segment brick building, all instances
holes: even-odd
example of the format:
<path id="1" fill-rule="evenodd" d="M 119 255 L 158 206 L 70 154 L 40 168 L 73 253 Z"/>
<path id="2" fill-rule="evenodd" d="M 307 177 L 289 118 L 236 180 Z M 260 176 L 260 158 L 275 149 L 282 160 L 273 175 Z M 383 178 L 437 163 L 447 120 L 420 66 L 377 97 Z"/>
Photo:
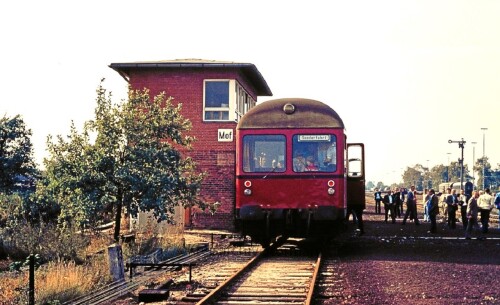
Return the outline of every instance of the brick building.
<path id="1" fill-rule="evenodd" d="M 201 192 L 202 199 L 207 203 L 219 202 L 220 204 L 215 214 L 198 210 L 186 211 L 185 224 L 192 227 L 219 229 L 233 229 L 234 208 L 235 142 L 234 136 L 237 122 L 242 115 L 255 105 L 258 96 L 272 96 L 271 90 L 254 64 L 219 61 L 188 59 L 147 62 L 113 63 L 109 66 L 119 73 L 130 85 L 132 89 L 149 89 L 151 97 L 163 92 L 174 98 L 174 102 L 182 103 L 182 115 L 192 122 L 191 134 L 197 139 L 189 153 L 197 163 L 199 169 L 207 173 Z"/>

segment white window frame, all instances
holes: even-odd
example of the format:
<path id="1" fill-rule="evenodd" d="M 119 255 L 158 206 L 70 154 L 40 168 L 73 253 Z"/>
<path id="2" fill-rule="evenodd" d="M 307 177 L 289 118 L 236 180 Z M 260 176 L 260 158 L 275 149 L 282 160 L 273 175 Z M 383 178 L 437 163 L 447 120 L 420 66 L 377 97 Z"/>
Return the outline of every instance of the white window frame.
<path id="1" fill-rule="evenodd" d="M 235 95 L 234 90 L 231 89 L 235 87 L 234 84 L 235 80 L 227 79 L 205 79 L 203 85 L 203 121 L 212 122 L 225 122 L 234 120 L 234 116 L 232 119 L 231 117 L 235 107 L 234 105 Z M 228 107 L 205 107 L 206 93 L 206 82 L 229 82 L 229 88 Z M 222 119 L 206 119 L 205 114 L 210 111 L 219 111 L 228 112 L 228 120 Z"/>
<path id="2" fill-rule="evenodd" d="M 238 122 L 239 120 L 245 113 L 256 105 L 256 101 L 252 97 L 235 79 L 205 79 L 203 83 L 203 121 L 208 122 L 229 122 L 231 121 Z M 229 82 L 229 97 L 228 101 L 229 103 L 228 107 L 205 107 L 206 82 Z M 228 112 L 228 119 L 206 119 L 206 111 L 221 111 Z"/>

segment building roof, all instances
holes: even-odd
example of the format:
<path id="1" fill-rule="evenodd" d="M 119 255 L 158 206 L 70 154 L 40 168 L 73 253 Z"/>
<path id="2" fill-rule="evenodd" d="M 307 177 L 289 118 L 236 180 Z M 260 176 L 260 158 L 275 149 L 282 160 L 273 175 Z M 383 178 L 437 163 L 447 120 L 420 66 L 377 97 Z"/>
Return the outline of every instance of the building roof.
<path id="1" fill-rule="evenodd" d="M 123 63 L 113 63 L 108 66 L 116 71 L 128 82 L 131 70 L 144 69 L 180 69 L 184 68 L 197 69 L 239 69 L 247 77 L 249 81 L 255 88 L 257 95 L 262 96 L 272 96 L 272 93 L 267 83 L 254 64 L 248 63 L 241 63 L 226 61 L 222 61 L 198 59 L 177 59 L 173 60 L 146 61 Z"/>

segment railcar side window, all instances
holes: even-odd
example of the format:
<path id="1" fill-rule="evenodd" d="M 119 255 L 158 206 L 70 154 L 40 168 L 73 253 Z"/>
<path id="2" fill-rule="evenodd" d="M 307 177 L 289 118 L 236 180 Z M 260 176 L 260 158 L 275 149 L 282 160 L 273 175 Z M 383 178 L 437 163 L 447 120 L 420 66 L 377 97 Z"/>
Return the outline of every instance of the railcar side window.
<path id="1" fill-rule="evenodd" d="M 243 171 L 248 172 L 283 172 L 286 170 L 285 163 L 286 139 L 284 135 L 246 135 L 243 139 Z"/>
<path id="2" fill-rule="evenodd" d="M 348 162 L 347 166 L 348 170 L 348 177 L 361 177 L 364 175 L 363 168 L 363 151 L 362 146 L 359 146 L 355 144 L 351 144 L 348 148 Z"/>
<path id="3" fill-rule="evenodd" d="M 323 172 L 335 172 L 337 168 L 337 141 L 335 135 L 325 134 L 317 134 L 315 135 L 294 135 L 292 148 L 293 154 L 293 171 L 298 172 L 316 171 Z"/>

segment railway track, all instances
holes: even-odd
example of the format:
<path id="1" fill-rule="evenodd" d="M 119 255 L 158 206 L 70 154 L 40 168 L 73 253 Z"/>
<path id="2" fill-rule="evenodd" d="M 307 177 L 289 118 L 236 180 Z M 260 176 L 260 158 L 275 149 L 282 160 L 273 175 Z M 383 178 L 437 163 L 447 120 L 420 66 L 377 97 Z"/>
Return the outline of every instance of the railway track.
<path id="1" fill-rule="evenodd" d="M 133 279 L 126 279 L 123 281 L 116 281 L 92 293 L 70 301 L 63 304 L 65 305 L 95 305 L 108 303 L 136 289 L 140 286 L 150 281 L 159 275 L 160 272 L 164 272 L 176 267 L 165 267 L 167 268 L 155 269 L 150 269 L 134 275 Z M 193 263 L 210 254 L 210 252 L 206 250 L 200 250 L 186 255 L 178 256 L 162 262 L 160 263 L 185 264 Z"/>
<path id="2" fill-rule="evenodd" d="M 235 274 L 219 286 L 213 290 L 196 304 L 199 305 L 216 304 L 220 305 L 257 303 L 261 305 L 270 304 L 278 304 L 282 305 L 291 304 L 311 304 L 315 285 L 321 263 L 321 255 L 318 256 L 305 253 L 285 246 L 272 251 L 263 251 L 249 262 Z"/>

